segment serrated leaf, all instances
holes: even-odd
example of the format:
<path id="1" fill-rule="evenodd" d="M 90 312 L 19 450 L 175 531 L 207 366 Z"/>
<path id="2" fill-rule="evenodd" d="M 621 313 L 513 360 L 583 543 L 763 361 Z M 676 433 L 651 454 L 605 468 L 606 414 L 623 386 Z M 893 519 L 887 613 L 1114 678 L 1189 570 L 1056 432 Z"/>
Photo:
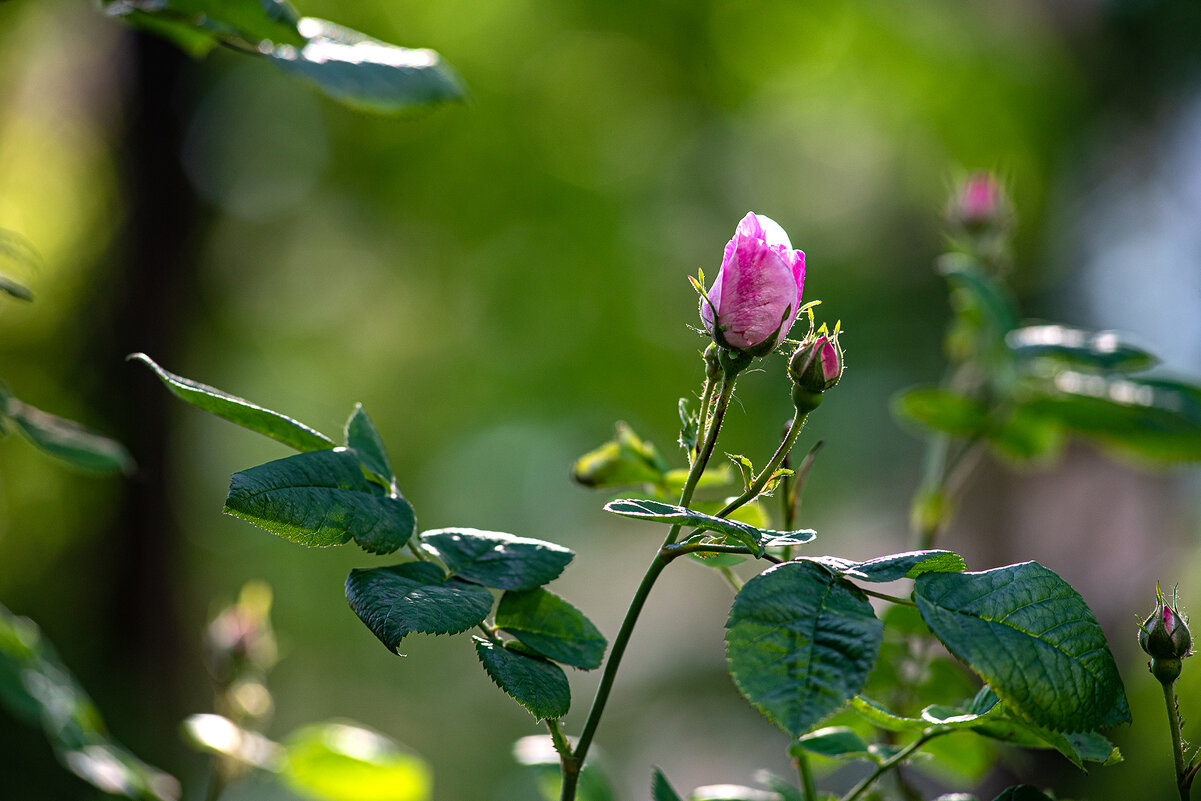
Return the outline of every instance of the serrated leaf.
<path id="1" fill-rule="evenodd" d="M 488 640 L 474 637 L 477 655 L 486 672 L 499 687 L 540 720 L 561 718 L 568 713 L 570 705 L 570 688 L 566 677 L 561 668 L 551 662 L 510 650 Z"/>
<path id="2" fill-rule="evenodd" d="M 1122 761 L 1121 752 L 1098 732 L 1062 734 L 1004 713 L 993 717 L 975 729 L 977 733 L 993 739 L 1029 748 L 1051 748 L 1056 750 L 1081 770 L 1085 770 L 1084 761 L 1090 761 L 1108 765 Z M 997 697 L 990 687 L 985 686 L 977 696 L 977 701 L 988 703 Z"/>
<path id="3" fill-rule="evenodd" d="M 542 588 L 517 592 L 509 591 L 502 596 L 495 615 L 495 625 L 541 655 L 558 662 L 589 670 L 599 667 L 603 661 L 607 640 L 591 622 L 573 606 L 558 596 Z"/>
<path id="4" fill-rule="evenodd" d="M 300 454 L 274 461 L 234 474 L 231 479 L 224 511 L 252 523 L 286 539 L 308 546 L 338 545 L 353 539 L 366 551 L 378 554 L 391 553 L 403 546 L 413 534 L 416 523 L 411 505 L 404 498 L 384 496 L 364 477 L 357 455 L 348 450 L 341 448 Z"/>
<path id="5" fill-rule="evenodd" d="M 656 766 L 653 770 L 651 787 L 652 801 L 683 801 L 671 786 L 661 769 Z"/>
<path id="6" fill-rule="evenodd" d="M 1034 722 L 1056 731 L 1093 730 L 1129 721 L 1130 715 L 1122 683 L 1102 629 L 1080 595 L 1058 575 L 1033 561 L 975 573 L 927 573 L 915 579 L 915 599 L 925 622 L 947 648 L 983 678 L 1011 710 Z"/>
<path id="7" fill-rule="evenodd" d="M 285 740 L 286 758 L 280 774 L 287 785 L 304 796 L 322 801 L 428 801 L 432 796 L 433 775 L 430 766 L 420 757 L 405 750 L 383 735 L 360 726 L 332 722 L 307 726 L 295 731 Z"/>
<path id="8" fill-rule="evenodd" d="M 75 775 L 107 794 L 145 801 L 176 801 L 180 796 L 179 783 L 172 777 L 148 765 L 111 739 L 97 708 L 31 620 L 15 615 L 0 605 L 0 704 L 26 723 L 41 728 L 60 762 Z"/>
<path id="9" fill-rule="evenodd" d="M 388 649 L 398 653 L 399 642 L 410 633 L 451 634 L 463 632 L 480 624 L 492 609 L 492 594 L 482 587 L 447 577 L 440 567 L 430 562 L 409 562 L 386 567 L 351 570 L 345 584 L 345 593 L 351 608 Z"/>
<path id="10" fill-rule="evenodd" d="M 424 547 L 439 558 L 453 575 L 489 587 L 505 590 L 524 590 L 539 587 L 557 578 L 574 557 L 574 552 L 557 544 L 500 532 L 485 531 L 468 528 L 447 528 L 424 532 L 421 537 Z"/>
<path id="11" fill-rule="evenodd" d="M 388 456 L 382 439 L 361 404 L 357 403 L 345 426 L 344 433 L 347 447 L 355 453 L 366 468 L 379 477 L 390 483 L 394 477 Z"/>
<path id="12" fill-rule="evenodd" d="M 1116 331 L 1092 331 L 1055 324 L 1022 327 L 1011 331 L 1005 337 L 1006 346 L 1021 360 L 1049 359 L 1061 365 L 1105 372 L 1132 372 L 1150 369 L 1159 363 L 1159 359 L 1150 353 L 1123 341 Z"/>
<path id="13" fill-rule="evenodd" d="M 29 441 L 42 451 L 65 461 L 82 470 L 99 473 L 130 472 L 134 469 L 134 461 L 126 449 L 119 442 L 101 435 L 73 421 L 44 412 L 9 396 L 5 402 L 5 412 Z"/>
<path id="14" fill-rule="evenodd" d="M 893 397 L 892 406 L 894 415 L 914 421 L 927 428 L 957 436 L 968 436 L 984 431 L 988 422 L 988 409 L 983 403 L 940 387 L 930 386 L 907 388 Z"/>
<path id="15" fill-rule="evenodd" d="M 887 555 L 862 562 L 847 563 L 837 572 L 849 578 L 876 583 L 885 583 L 904 578 L 914 578 L 926 572 L 960 572 L 966 569 L 966 565 L 962 557 L 953 552 L 936 549 L 931 549 Z"/>
<path id="16" fill-rule="evenodd" d="M 379 113 L 396 113 L 431 104 L 461 99 L 465 93 L 462 81 L 436 51 L 425 49 L 411 49 L 389 44 L 327 20 L 305 17 L 298 22 L 298 29 L 306 42 L 299 48 L 289 45 L 278 46 L 266 51 L 267 58 L 283 71 L 307 81 L 328 97 L 352 108 Z"/>
<path id="17" fill-rule="evenodd" d="M 130 354 L 128 359 L 141 361 L 152 369 L 168 389 L 179 398 L 205 411 L 269 437 L 302 452 L 323 450 L 335 447 L 335 443 L 324 435 L 285 415 L 259 406 L 210 386 L 188 379 L 165 370 L 143 353 Z"/>
<path id="18" fill-rule="evenodd" d="M 621 516 L 667 524 L 680 524 L 700 529 L 714 531 L 732 537 L 762 556 L 763 547 L 806 544 L 817 537 L 811 529 L 786 532 L 763 530 L 735 520 L 715 517 L 682 507 L 651 500 L 620 499 L 606 503 L 604 510 Z"/>
<path id="19" fill-rule="evenodd" d="M 774 723 L 796 738 L 860 691 L 875 660 L 884 626 L 876 619 L 867 598 L 853 586 L 812 562 L 789 562 L 775 566 L 748 581 L 736 597 L 727 623 L 726 650 L 730 671 L 741 692 Z"/>
<path id="20" fill-rule="evenodd" d="M 806 752 L 837 759 L 872 759 L 867 743 L 853 730 L 844 726 L 832 726 L 810 732 L 796 739 L 788 750 L 789 756 L 800 757 Z"/>

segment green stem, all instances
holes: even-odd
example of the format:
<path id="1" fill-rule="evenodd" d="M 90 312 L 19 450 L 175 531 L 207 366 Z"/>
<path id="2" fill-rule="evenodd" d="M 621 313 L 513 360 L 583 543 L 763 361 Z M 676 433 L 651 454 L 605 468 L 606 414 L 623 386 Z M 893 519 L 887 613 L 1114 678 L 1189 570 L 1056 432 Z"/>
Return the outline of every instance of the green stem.
<path id="1" fill-rule="evenodd" d="M 686 508 L 691 500 L 697 484 L 707 465 L 715 447 L 719 432 L 734 389 L 735 379 L 729 376 L 723 376 L 713 413 L 713 417 L 707 430 L 703 447 L 693 463 L 680 496 L 679 505 Z M 664 546 L 674 543 L 682 526 L 676 523 L 671 529 L 665 541 Z"/>
<path id="2" fill-rule="evenodd" d="M 858 587 L 864 594 L 884 600 L 888 601 L 894 604 L 908 606 L 916 608 L 916 603 L 910 599 L 899 597 L 861 587 Z"/>
<path id="3" fill-rule="evenodd" d="M 429 556 L 423 552 L 420 548 L 417 547 L 412 538 L 411 537 L 407 544 L 408 548 L 415 558 L 420 561 L 425 561 L 429 560 Z"/>
<path id="4" fill-rule="evenodd" d="M 692 553 L 722 553 L 744 555 L 753 555 L 753 551 L 746 546 L 740 545 L 713 543 L 687 542 L 668 545 L 661 550 L 673 558 L 682 555 Z"/>
<path id="5" fill-rule="evenodd" d="M 725 517 L 733 511 L 758 496 L 770 480 L 772 476 L 793 447 L 808 416 L 808 412 L 796 414 L 783 440 L 769 462 L 743 493 L 731 501 L 720 511 L 714 516 L 718 517 Z"/>
<path id="6" fill-rule="evenodd" d="M 742 580 L 728 567 L 724 566 L 720 568 L 720 573 L 736 594 L 741 591 L 743 584 Z"/>
<path id="7" fill-rule="evenodd" d="M 817 801 L 818 797 L 813 773 L 806 753 L 798 749 L 794 762 L 797 768 L 799 777 L 801 782 L 801 787 L 804 801 Z"/>
<path id="8" fill-rule="evenodd" d="M 1181 801 L 1189 801 L 1189 791 L 1187 779 L 1188 770 L 1185 764 L 1179 717 L 1174 690 L 1174 681 L 1162 683 L 1172 741 L 1173 757 L 1177 787 Z"/>
<path id="9" fill-rule="evenodd" d="M 707 377 L 703 390 L 698 418 L 697 439 L 689 456 L 690 462 L 694 462 L 702 449 L 704 441 L 707 437 L 710 407 L 713 397 L 713 392 L 716 382 Z"/>
<path id="10" fill-rule="evenodd" d="M 841 801 L 854 801 L 862 796 L 870 786 L 886 773 L 899 765 L 933 738 L 948 733 L 953 729 L 939 729 L 937 730 L 927 730 L 916 740 L 879 765 L 871 774 L 853 788 Z"/>

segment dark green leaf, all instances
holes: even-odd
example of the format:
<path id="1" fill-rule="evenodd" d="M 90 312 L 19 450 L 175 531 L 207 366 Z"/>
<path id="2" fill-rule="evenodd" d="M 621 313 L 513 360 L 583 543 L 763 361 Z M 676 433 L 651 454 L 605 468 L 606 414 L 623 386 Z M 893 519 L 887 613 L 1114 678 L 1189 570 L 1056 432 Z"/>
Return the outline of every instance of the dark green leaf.
<path id="1" fill-rule="evenodd" d="M 146 801 L 176 801 L 180 796 L 180 787 L 175 779 L 142 762 L 108 736 L 99 712 L 32 621 L 16 616 L 0 605 L 0 703 L 22 721 L 41 728 L 59 760 L 68 770 L 107 794 Z"/>
<path id="2" fill-rule="evenodd" d="M 658 485 L 663 483 L 668 466 L 653 444 L 641 439 L 625 422 L 617 422 L 613 439 L 579 458 L 572 467 L 572 478 L 583 486 L 597 489 L 647 484 Z"/>
<path id="3" fill-rule="evenodd" d="M 356 404 L 355 408 L 347 422 L 344 431 L 347 447 L 355 453 L 366 468 L 390 484 L 393 478 L 391 465 L 381 438 L 361 404 Z"/>
<path id="4" fill-rule="evenodd" d="M 304 796 L 327 801 L 428 801 L 432 796 L 433 775 L 430 766 L 418 756 L 403 749 L 387 737 L 363 727 L 331 722 L 307 726 L 292 733 L 284 743 L 287 756 L 280 773 L 285 783 Z"/>
<path id="5" fill-rule="evenodd" d="M 386 647 L 397 653 L 400 641 L 410 633 L 450 634 L 463 632 L 481 623 L 491 610 L 493 599 L 491 593 L 482 587 L 446 577 L 441 568 L 429 562 L 410 562 L 386 567 L 352 570 L 346 580 L 345 593 L 351 608 Z"/>
<path id="6" fill-rule="evenodd" d="M 466 580 L 503 590 L 521 590 L 539 587 L 557 578 L 574 557 L 572 551 L 556 544 L 540 540 L 520 537 L 511 534 L 466 528 L 448 528 L 423 532 L 421 539 L 426 549 L 441 559 L 451 573 Z"/>
<path id="7" fill-rule="evenodd" d="M 993 716 L 975 729 L 977 733 L 994 739 L 1028 748 L 1053 748 L 1079 768 L 1085 770 L 1084 761 L 1096 762 L 1107 765 L 1122 761 L 1121 753 L 1104 736 L 1097 732 L 1063 734 L 1014 717 L 1006 712 Z M 996 699 L 996 694 L 986 685 L 975 700 L 987 703 Z"/>
<path id="8" fill-rule="evenodd" d="M 883 626 L 875 617 L 870 604 L 858 589 L 813 562 L 790 562 L 775 566 L 747 582 L 735 599 L 727 625 L 727 657 L 732 675 L 741 692 L 774 723 L 796 738 L 860 691 L 877 656 Z"/>
<path id="9" fill-rule="evenodd" d="M 652 801 L 683 801 L 671 786 L 661 769 L 656 766 L 653 770 L 651 789 L 652 795 Z"/>
<path id="10" fill-rule="evenodd" d="M 261 407 L 217 389 L 166 371 L 143 353 L 134 353 L 127 358 L 141 361 L 151 368 L 174 395 L 191 404 L 222 418 L 274 439 L 299 451 L 315 451 L 333 448 L 336 444 L 324 435 L 284 415 Z"/>
<path id="11" fill-rule="evenodd" d="M 121 444 L 69 420 L 41 411 L 10 396 L 5 403 L 6 414 L 16 423 L 18 429 L 37 447 L 47 453 L 64 460 L 80 469 L 98 473 L 129 472 L 134 468 L 133 459 Z"/>
<path id="12" fill-rule="evenodd" d="M 960 572 L 966 569 L 966 565 L 962 557 L 950 551 L 934 549 L 894 554 L 848 565 L 840 574 L 849 578 L 868 582 L 883 583 L 905 578 L 914 578 L 927 572 Z"/>
<path id="13" fill-rule="evenodd" d="M 487 640 L 475 636 L 476 653 L 486 672 L 499 687 L 539 719 L 557 719 L 567 714 L 570 706 L 570 688 L 566 677 L 561 668 L 554 664 L 536 657 L 518 653 Z"/>
<path id="14" fill-rule="evenodd" d="M 1056 731 L 1093 730 L 1129 721 L 1130 715 L 1121 680 L 1100 626 L 1080 595 L 1056 574 L 1037 563 L 1029 562 L 977 573 L 927 573 L 917 578 L 914 587 L 918 607 L 933 633 L 958 657 L 984 678 L 1005 704 L 1025 718 Z"/>
<path id="15" fill-rule="evenodd" d="M 584 669 L 595 669 L 601 665 L 607 644 L 606 639 L 592 623 L 573 606 L 558 596 L 542 588 L 517 592 L 511 590 L 503 595 L 496 611 L 495 625 L 541 655 L 556 661 Z"/>
<path id="16" fill-rule="evenodd" d="M 1132 372 L 1150 369 L 1159 363 L 1159 359 L 1148 352 L 1122 341 L 1115 331 L 1097 332 L 1053 324 L 1022 327 L 1009 332 L 1005 337 L 1006 344 L 1017 357 L 1024 360 L 1047 359 L 1066 366 L 1105 372 Z"/>
<path id="17" fill-rule="evenodd" d="M 995 798 L 993 801 L 1055 801 L 1052 798 L 1036 788 L 1028 785 L 1021 785 L 1008 788 Z"/>
<path id="18" fill-rule="evenodd" d="M 856 732 L 846 726 L 834 726 L 813 731 L 798 738 L 788 749 L 790 756 L 799 757 L 805 752 L 836 759 L 872 759 L 868 746 Z"/>
<path id="19" fill-rule="evenodd" d="M 1011 409 L 1008 414 L 994 418 L 985 434 L 986 438 L 1001 454 L 1020 461 L 1039 459 L 1049 460 L 1057 455 L 1061 450 L 1065 439 L 1063 426 L 1053 418 L 1036 412 L 1026 405 L 1020 405 Z"/>
<path id="20" fill-rule="evenodd" d="M 1118 378 L 1063 370 L 1042 388 L 1043 395 L 1024 404 L 1029 412 L 1051 419 L 1082 435 L 1141 457 L 1164 461 L 1201 461 L 1201 387 L 1183 382 L 1154 379 Z"/>
<path id="21" fill-rule="evenodd" d="M 410 49 L 386 43 L 325 20 L 307 17 L 299 21 L 299 30 L 307 42 L 299 49 L 290 45 L 277 46 L 266 52 L 268 59 L 283 71 L 308 81 L 330 98 L 353 108 L 380 113 L 397 113 L 417 107 L 463 98 L 464 88 L 459 78 L 436 51 L 425 49 Z"/>
<path id="22" fill-rule="evenodd" d="M 905 390 L 893 397 L 892 406 L 894 415 L 912 420 L 928 428 L 958 436 L 970 436 L 984 430 L 988 421 L 988 412 L 984 404 L 940 387 L 922 386 Z"/>
<path id="23" fill-rule="evenodd" d="M 412 507 L 403 498 L 382 496 L 365 477 L 355 454 L 345 448 L 298 454 L 237 473 L 231 479 L 225 511 L 287 539 L 309 546 L 339 545 L 353 538 L 364 550 L 378 554 L 391 553 L 404 545 L 414 532 L 415 519 Z"/>
<path id="24" fill-rule="evenodd" d="M 732 537 L 761 555 L 764 547 L 805 544 L 815 539 L 816 535 L 812 530 L 785 532 L 762 530 L 735 520 L 715 517 L 682 507 L 651 500 L 619 499 L 606 504 L 603 509 L 622 516 L 667 524 L 679 524 L 720 533 Z"/>

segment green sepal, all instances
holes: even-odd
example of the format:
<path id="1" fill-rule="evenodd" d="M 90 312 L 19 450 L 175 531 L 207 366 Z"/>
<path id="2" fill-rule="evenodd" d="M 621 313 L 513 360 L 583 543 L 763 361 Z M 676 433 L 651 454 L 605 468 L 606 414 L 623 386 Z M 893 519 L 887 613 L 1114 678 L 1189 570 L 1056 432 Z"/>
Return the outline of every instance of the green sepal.
<path id="1" fill-rule="evenodd" d="M 440 567 L 430 562 L 409 562 L 387 567 L 351 570 L 346 581 L 345 593 L 350 606 L 363 622 L 389 650 L 397 653 L 400 641 L 410 633 L 451 634 L 462 632 L 481 624 L 492 608 L 493 597 L 487 589 L 446 576 Z"/>
<path id="2" fill-rule="evenodd" d="M 814 562 L 795 561 L 776 565 L 746 583 L 736 597 L 727 623 L 726 652 L 731 674 L 743 695 L 775 724 L 797 738 L 861 690 L 877 656 L 883 628 L 866 597 L 858 589 Z"/>
<path id="3" fill-rule="evenodd" d="M 540 720 L 561 718 L 570 710 L 570 689 L 566 676 L 560 667 L 548 661 L 508 649 L 495 642 L 478 637 L 473 637 L 477 655 L 485 670 L 494 683 Z"/>
<path id="4" fill-rule="evenodd" d="M 1055 731 L 1090 731 L 1130 721 L 1130 713 L 1120 677 L 1101 627 L 1080 595 L 1058 575 L 1033 561 L 975 573 L 926 573 L 915 579 L 914 592 L 919 612 L 936 637 L 987 682 L 1008 707 L 1027 720 Z"/>
<path id="5" fill-rule="evenodd" d="M 152 369 L 168 389 L 179 398 L 205 411 L 269 437 L 302 452 L 323 450 L 335 447 L 335 443 L 323 434 L 285 415 L 259 406 L 210 386 L 188 379 L 165 370 L 144 353 L 135 353 L 126 358 L 141 361 Z"/>
<path id="6" fill-rule="evenodd" d="M 595 669 L 602 664 L 608 641 L 590 620 L 564 599 L 542 588 L 530 590 L 505 592 L 499 603 L 495 617 L 495 626 L 511 635 L 528 648 L 545 657 L 561 663 L 587 670 Z"/>
<path id="7" fill-rule="evenodd" d="M 527 590 L 542 586 L 558 577 L 575 556 L 573 551 L 553 543 L 504 533 L 465 528 L 447 528 L 424 532 L 420 536 L 425 549 L 439 558 L 451 573 L 465 580 L 502 590 Z"/>
<path id="8" fill-rule="evenodd" d="M 353 538 L 365 551 L 378 554 L 391 553 L 403 546 L 414 533 L 416 522 L 412 506 L 403 498 L 383 495 L 365 477 L 357 455 L 346 448 L 299 454 L 271 462 L 234 474 L 231 479 L 224 511 L 284 538 L 308 546 L 326 546 L 342 544 Z"/>

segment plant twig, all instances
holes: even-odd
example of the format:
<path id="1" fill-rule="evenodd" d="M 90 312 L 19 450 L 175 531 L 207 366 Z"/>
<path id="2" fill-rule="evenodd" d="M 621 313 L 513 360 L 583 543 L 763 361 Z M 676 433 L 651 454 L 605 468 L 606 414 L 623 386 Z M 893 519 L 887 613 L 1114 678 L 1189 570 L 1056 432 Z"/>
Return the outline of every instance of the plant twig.
<path id="1" fill-rule="evenodd" d="M 940 735 L 950 733 L 954 729 L 928 729 L 915 741 L 901 750 L 885 761 L 879 764 L 872 773 L 848 792 L 840 801 L 854 801 L 862 796 L 870 786 L 876 782 L 879 778 L 902 763 L 929 741 Z"/>

